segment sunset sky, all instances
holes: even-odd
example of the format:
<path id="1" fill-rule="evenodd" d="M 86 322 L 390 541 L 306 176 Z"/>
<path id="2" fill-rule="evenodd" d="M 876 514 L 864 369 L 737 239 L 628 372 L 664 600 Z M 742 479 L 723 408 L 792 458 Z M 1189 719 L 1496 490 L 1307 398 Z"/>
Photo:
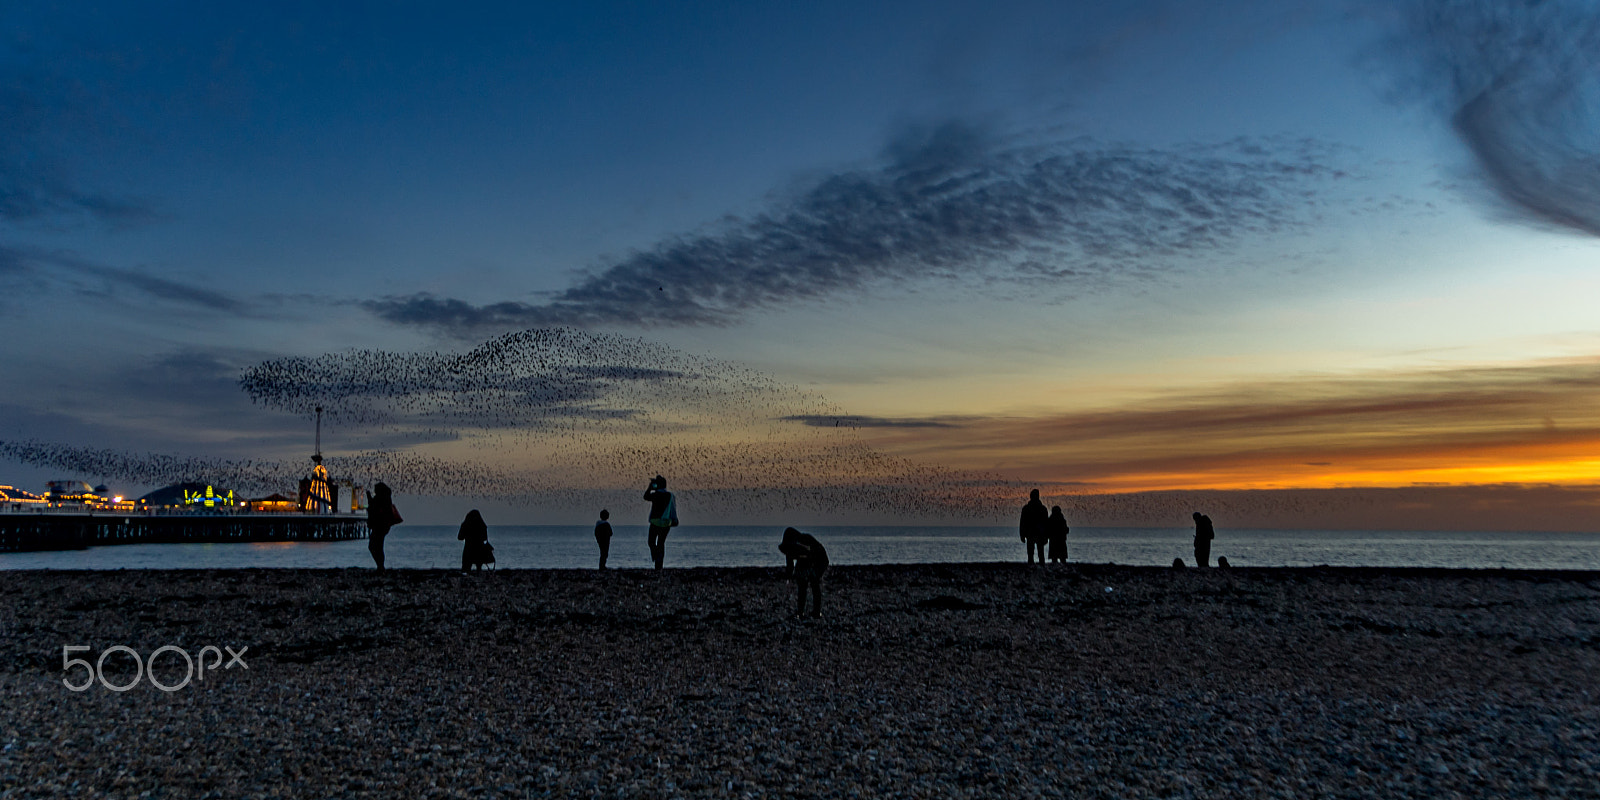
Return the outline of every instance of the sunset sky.
<path id="1" fill-rule="evenodd" d="M 8 4 L 0 7 L 0 272 L 11 294 L 0 310 L 0 441 L 224 459 L 304 459 L 311 443 L 307 416 L 241 391 L 240 374 L 267 361 L 351 352 L 464 352 L 509 332 L 562 325 L 749 368 L 827 412 L 785 413 L 777 426 L 845 430 L 878 453 L 1062 496 L 1181 490 L 1360 490 L 1414 504 L 1441 490 L 1437 526 L 1600 530 L 1600 21 L 1583 2 L 1236 2 L 1000 2 L 681 4 Z M 385 447 L 521 470 L 549 442 L 484 438 L 484 425 L 375 434 L 343 416 L 324 429 L 330 453 Z M 0 460 L 0 482 L 38 490 L 49 478 L 75 477 L 142 492 L 135 478 Z M 730 406 L 705 407 L 672 423 L 720 446 L 742 445 L 759 423 L 724 429 Z M 494 522 L 584 522 L 594 512 L 553 501 L 508 505 Z M 425 521 L 453 521 L 473 499 L 429 499 Z M 1493 487 L 1494 522 L 1461 504 L 1472 486 Z M 1101 523 L 1181 525 L 1184 519 L 1107 513 Z M 616 415 L 655 413 L 648 392 Z M 1276 512 L 1255 522 L 1318 527 Z M 715 515 L 711 519 L 770 521 L 750 510 Z M 614 431 L 584 447 L 631 446 Z M 640 481 L 672 467 L 639 460 Z M 1554 512 L 1548 486 L 1576 500 Z"/>

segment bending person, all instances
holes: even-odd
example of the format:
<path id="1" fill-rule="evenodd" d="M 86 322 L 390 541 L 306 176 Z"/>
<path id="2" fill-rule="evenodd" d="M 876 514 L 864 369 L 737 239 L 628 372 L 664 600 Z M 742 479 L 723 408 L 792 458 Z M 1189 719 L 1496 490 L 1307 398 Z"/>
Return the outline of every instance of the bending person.
<path id="1" fill-rule="evenodd" d="M 779 549 L 786 556 L 788 572 L 799 586 L 795 618 L 804 617 L 808 587 L 813 595 L 812 618 L 820 617 L 821 601 L 821 580 L 829 565 L 826 550 L 816 538 L 790 527 L 785 530 Z"/>

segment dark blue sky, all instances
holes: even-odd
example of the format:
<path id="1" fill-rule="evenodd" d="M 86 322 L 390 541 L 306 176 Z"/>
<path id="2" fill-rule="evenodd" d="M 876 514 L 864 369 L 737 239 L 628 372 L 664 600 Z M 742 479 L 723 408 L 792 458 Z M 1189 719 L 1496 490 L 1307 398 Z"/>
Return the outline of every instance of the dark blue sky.
<path id="1" fill-rule="evenodd" d="M 1596 25 L 1581 3 L 1240 3 L 1196 7 L 1182 3 L 571 4 L 13 4 L 0 10 L 0 270 L 16 292 L 0 313 L 3 438 L 234 457 L 298 453 L 305 421 L 251 404 L 235 383 L 241 370 L 270 359 L 372 348 L 401 352 L 469 347 L 504 332 L 555 323 L 636 336 L 741 363 L 821 394 L 863 419 L 1034 418 L 1221 392 L 1259 380 L 1336 379 L 1592 357 L 1595 219 Z M 930 461 L 1062 481 L 1094 468 L 1061 454 L 1014 460 L 939 436 L 946 425 L 909 425 L 919 438 L 895 445 Z M 370 446 L 367 431 L 333 431 L 329 440 Z M 16 464 L 20 484 L 52 468 Z"/>

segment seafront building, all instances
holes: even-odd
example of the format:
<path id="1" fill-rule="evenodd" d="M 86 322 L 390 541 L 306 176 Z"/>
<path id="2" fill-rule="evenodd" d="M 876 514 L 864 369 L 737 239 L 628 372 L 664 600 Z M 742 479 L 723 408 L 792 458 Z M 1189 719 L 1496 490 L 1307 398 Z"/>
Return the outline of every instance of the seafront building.
<path id="1" fill-rule="evenodd" d="M 361 487 L 347 482 L 352 494 L 349 512 L 338 511 L 339 485 L 326 468 L 320 450 L 320 412 L 318 408 L 316 451 L 310 476 L 300 479 L 296 499 L 277 493 L 256 499 L 241 498 L 232 490 L 201 482 L 176 483 L 133 500 L 111 495 L 106 486 L 93 487 L 80 480 L 51 480 L 43 497 L 7 486 L 0 489 L 0 551 L 71 549 L 114 544 L 166 542 L 244 542 L 353 539 L 367 536 Z"/>
<path id="2" fill-rule="evenodd" d="M 73 485 L 43 497 L 5 486 L 5 502 L 0 507 L 0 551 L 84 549 L 93 546 L 142 543 L 320 541 L 366 538 L 365 515 L 353 511 L 341 513 L 320 505 L 306 506 L 278 493 L 255 501 L 238 499 L 234 492 L 206 484 L 192 483 L 165 487 L 133 501 L 84 491 Z"/>
<path id="3" fill-rule="evenodd" d="M 0 509 L 14 513 L 44 507 L 48 501 L 44 497 L 6 485 L 0 485 Z"/>

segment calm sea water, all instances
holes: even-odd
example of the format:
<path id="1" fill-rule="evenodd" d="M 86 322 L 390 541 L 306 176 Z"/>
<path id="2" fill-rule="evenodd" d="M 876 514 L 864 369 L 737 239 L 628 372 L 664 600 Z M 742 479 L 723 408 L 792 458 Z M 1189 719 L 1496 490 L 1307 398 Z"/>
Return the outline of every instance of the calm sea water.
<path id="1" fill-rule="evenodd" d="M 1212 557 L 1225 556 L 1236 566 L 1308 566 L 1317 565 L 1600 570 L 1600 534 L 1223 530 L 1212 545 Z M 327 543 L 179 544 L 120 545 L 65 552 L 0 553 L 0 569 L 332 568 L 373 566 L 365 540 Z M 1014 527 L 963 527 L 819 526 L 805 529 L 823 541 L 834 564 L 1025 561 L 1025 552 Z M 782 565 L 783 557 L 777 552 L 781 526 L 689 526 L 675 529 L 667 541 L 668 567 Z M 593 568 L 599 554 L 590 526 L 492 526 L 490 536 L 500 568 Z M 1090 528 L 1074 528 L 1068 542 L 1072 561 L 1166 566 L 1177 556 L 1192 564 L 1192 529 Z M 398 526 L 386 540 L 386 565 L 395 568 L 459 568 L 461 547 L 454 526 Z M 608 566 L 620 568 L 649 568 L 645 526 L 616 526 Z"/>

